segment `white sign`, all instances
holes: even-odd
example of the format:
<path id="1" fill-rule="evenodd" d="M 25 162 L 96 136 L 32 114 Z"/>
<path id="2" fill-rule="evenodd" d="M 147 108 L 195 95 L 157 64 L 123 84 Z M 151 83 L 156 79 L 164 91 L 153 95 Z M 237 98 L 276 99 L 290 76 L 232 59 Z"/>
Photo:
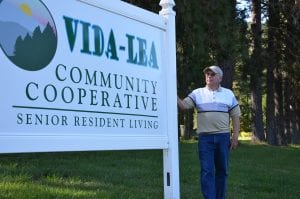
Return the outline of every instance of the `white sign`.
<path id="1" fill-rule="evenodd" d="M 13 34 L 4 34 L 1 39 L 2 52 L 1 57 L 1 71 L 0 86 L 2 93 L 0 105 L 3 117 L 0 121 L 1 130 L 0 135 L 41 136 L 74 136 L 121 137 L 128 136 L 139 137 L 146 136 L 151 138 L 158 137 L 166 137 L 166 80 L 163 76 L 166 72 L 162 58 L 164 50 L 162 45 L 164 30 L 129 18 L 98 7 L 77 1 L 70 1 L 58 6 L 57 1 L 19 1 L 19 6 L 11 1 L 4 1 L 0 4 L 1 30 L 13 32 Z M 16 151 L 26 151 L 26 145 L 17 145 Z M 166 146 L 163 142 L 161 148 Z"/>
<path id="2" fill-rule="evenodd" d="M 120 1 L 82 0 L 66 0 L 62 3 L 56 0 L 0 0 L 0 58 L 1 62 L 0 75 L 0 88 L 1 92 L 0 101 L 0 153 L 62 151 L 103 150 L 138 149 L 164 149 L 165 183 L 166 197 L 175 193 L 171 188 L 178 185 L 178 163 L 177 134 L 175 31 L 175 15 L 172 9 L 174 1 L 160 1 L 163 8 L 160 16 Z M 180 191 L 178 186 L 176 194 Z M 173 17 L 170 21 L 169 16 Z"/>

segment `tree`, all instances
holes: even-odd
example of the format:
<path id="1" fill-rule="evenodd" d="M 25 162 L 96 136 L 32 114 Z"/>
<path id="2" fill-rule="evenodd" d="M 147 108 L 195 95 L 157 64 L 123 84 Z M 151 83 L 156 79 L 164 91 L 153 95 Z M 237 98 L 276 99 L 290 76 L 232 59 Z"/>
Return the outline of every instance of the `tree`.
<path id="1" fill-rule="evenodd" d="M 268 54 L 267 75 L 267 94 L 266 117 L 266 138 L 268 143 L 272 145 L 276 145 L 277 144 L 276 127 L 275 113 L 274 88 L 274 70 L 276 62 L 277 55 L 276 46 L 276 32 L 280 29 L 277 27 L 276 29 L 276 27 L 279 23 L 279 18 L 277 10 L 278 2 L 279 1 L 275 0 L 269 3 L 268 8 L 268 45 L 267 50 Z"/>
<path id="2" fill-rule="evenodd" d="M 28 32 L 23 40 L 20 35 L 16 40 L 14 54 L 14 56 L 9 57 L 15 64 L 24 69 L 33 71 L 42 69 L 48 64 L 49 64 L 54 55 L 56 51 L 57 42 L 56 38 L 56 34 L 52 28 L 48 22 L 43 32 L 42 33 L 38 25 L 34 30 L 32 36 Z"/>
<path id="3" fill-rule="evenodd" d="M 300 59 L 300 41 L 299 43 L 300 35 L 300 6 L 299 1 L 288 0 L 281 3 L 284 5 L 282 7 L 283 27 L 286 31 L 283 31 L 283 43 L 284 41 L 283 56 L 284 63 L 283 70 L 283 108 L 284 122 L 283 120 L 284 127 L 283 136 L 284 144 L 291 143 L 300 143 L 299 120 L 299 102 L 299 92 L 294 93 L 299 90 L 299 74 L 300 65 L 299 67 Z"/>
<path id="4" fill-rule="evenodd" d="M 269 144 L 278 145 L 285 145 L 289 143 L 300 143 L 299 128 L 299 102 L 299 96 L 293 92 L 299 90 L 299 55 L 300 51 L 299 46 L 299 39 L 300 28 L 299 24 L 300 20 L 300 10 L 297 1 L 282 1 L 274 0 L 269 2 L 268 9 L 269 22 L 268 23 L 268 47 L 269 61 L 267 83 L 267 140 Z M 274 90 L 274 95 L 272 94 Z"/>
<path id="5" fill-rule="evenodd" d="M 261 0 L 252 0 L 252 7 L 251 11 L 252 19 L 251 27 L 252 39 L 252 52 L 250 60 L 250 83 L 252 103 L 252 115 L 254 123 L 253 126 L 253 131 L 254 135 L 257 139 L 262 141 L 265 140 L 263 123 L 262 100 L 262 66 L 263 68 L 261 55 L 262 53 L 262 39 L 261 16 Z"/>

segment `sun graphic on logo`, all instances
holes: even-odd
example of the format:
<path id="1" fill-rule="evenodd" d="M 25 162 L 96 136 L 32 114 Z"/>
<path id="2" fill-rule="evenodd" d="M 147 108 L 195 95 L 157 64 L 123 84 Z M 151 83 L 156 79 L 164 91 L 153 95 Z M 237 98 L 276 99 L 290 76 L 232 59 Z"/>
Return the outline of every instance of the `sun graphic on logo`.
<path id="1" fill-rule="evenodd" d="M 32 12 L 30 8 L 27 4 L 23 3 L 20 5 L 20 9 L 28 16 L 32 16 Z"/>
<path id="2" fill-rule="evenodd" d="M 47 7 L 39 0 L 0 0 L 0 46 L 5 53 L 8 59 L 18 67 L 25 70 L 32 71 L 37 71 L 46 67 L 51 61 L 55 54 L 57 46 L 57 34 L 55 25 L 52 17 Z"/>

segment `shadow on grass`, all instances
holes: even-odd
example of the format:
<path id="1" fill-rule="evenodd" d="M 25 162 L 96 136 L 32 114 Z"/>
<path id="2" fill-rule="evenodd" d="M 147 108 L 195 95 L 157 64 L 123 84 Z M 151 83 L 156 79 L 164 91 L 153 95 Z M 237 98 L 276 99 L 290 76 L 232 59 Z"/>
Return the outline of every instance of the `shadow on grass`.
<path id="1" fill-rule="evenodd" d="M 163 198 L 163 165 L 162 150 L 148 150 L 143 151 L 111 151 L 89 152 L 49 153 L 0 154 L 0 198 L 22 199 L 31 198 L 111 198 Z M 241 141 L 238 149 L 230 152 L 230 157 L 227 198 L 233 199 L 272 198 L 279 199 L 283 198 L 294 199 L 300 198 L 299 188 L 300 184 L 300 146 L 275 147 L 264 144 L 253 144 L 249 141 Z M 179 149 L 180 167 L 180 184 L 181 198 L 186 199 L 201 198 L 199 182 L 199 174 L 200 170 L 197 152 L 197 140 L 180 141 Z"/>
<path id="2" fill-rule="evenodd" d="M 139 198 L 161 198 L 163 195 L 162 158 L 162 151 L 119 151 L 109 152 L 105 151 L 99 152 L 54 153 L 9 154 L 0 156 L 1 170 L 0 198 L 17 198 L 19 197 L 10 193 L 11 197 L 4 195 L 9 188 L 9 184 L 13 187 L 17 187 L 24 192 L 23 196 L 29 195 L 22 188 L 24 184 L 31 188 L 35 186 L 36 188 L 40 186 L 43 193 L 40 191 L 34 192 L 35 198 L 41 197 L 42 198 L 53 198 L 53 193 L 56 198 L 69 198 L 63 196 L 70 191 L 74 193 L 71 198 L 76 198 L 78 193 L 82 199 L 82 193 L 89 193 L 87 198 L 121 198 L 130 198 L 133 194 Z M 27 191 L 32 193 L 32 189 Z"/>

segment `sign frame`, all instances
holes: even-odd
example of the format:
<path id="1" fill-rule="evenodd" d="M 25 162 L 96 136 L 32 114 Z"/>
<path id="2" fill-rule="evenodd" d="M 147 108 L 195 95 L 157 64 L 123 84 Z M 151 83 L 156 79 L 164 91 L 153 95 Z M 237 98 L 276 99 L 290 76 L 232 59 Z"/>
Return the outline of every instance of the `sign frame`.
<path id="1" fill-rule="evenodd" d="M 112 1 L 100 0 L 73 0 L 81 3 L 96 7 L 114 14 L 119 15 L 158 29 L 163 32 L 163 40 L 161 46 L 168 46 L 161 55 L 163 57 L 162 64 L 167 72 L 165 75 L 166 83 L 166 110 L 167 118 L 166 131 L 161 134 L 153 135 L 138 135 L 134 134 L 114 135 L 103 135 L 99 136 L 95 134 L 77 135 L 67 135 L 69 134 L 55 135 L 47 134 L 45 135 L 35 134 L 28 135 L 20 133 L 12 134 L 2 132 L 0 136 L 0 153 L 47 152 L 70 151 L 85 151 L 108 150 L 134 150 L 159 149 L 163 149 L 163 163 L 164 167 L 163 171 L 164 181 L 164 198 L 180 198 L 179 177 L 178 140 L 177 104 L 176 67 L 176 52 L 175 13 L 173 9 L 175 5 L 174 0 L 161 0 L 159 4 L 163 9 L 157 14 L 150 12 L 124 2 L 116 0 Z"/>

